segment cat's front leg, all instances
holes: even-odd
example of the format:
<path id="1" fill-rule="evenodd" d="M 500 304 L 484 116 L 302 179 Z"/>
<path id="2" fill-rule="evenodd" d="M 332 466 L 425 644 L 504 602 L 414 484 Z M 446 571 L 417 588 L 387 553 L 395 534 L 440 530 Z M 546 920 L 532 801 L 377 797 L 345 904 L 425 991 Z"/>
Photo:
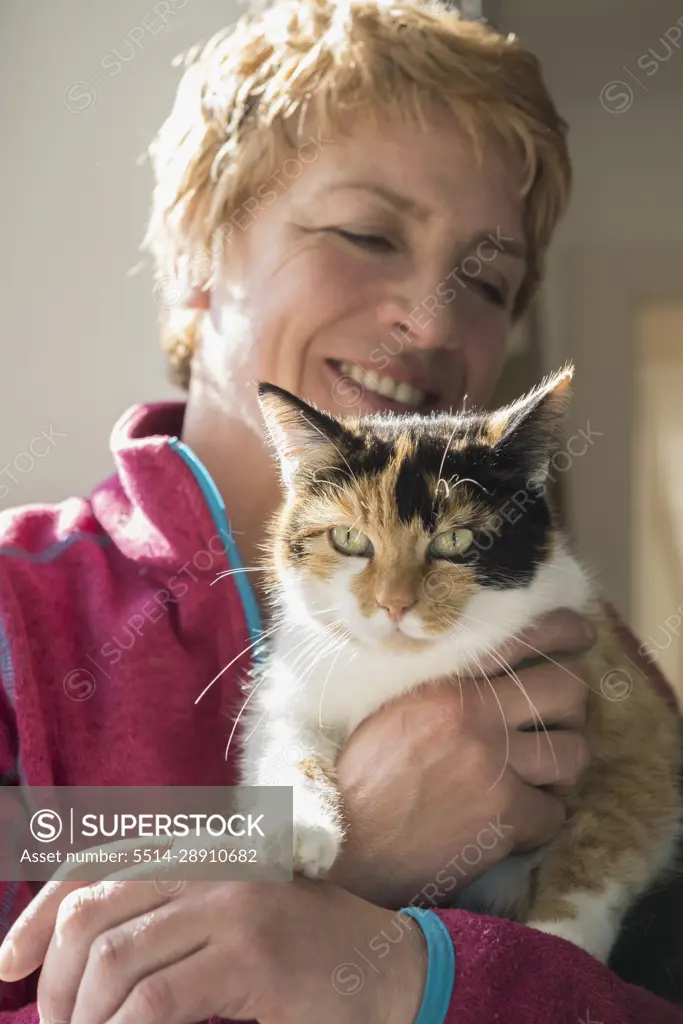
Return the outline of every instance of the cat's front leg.
<path id="1" fill-rule="evenodd" d="M 326 877 L 340 853 L 344 834 L 342 819 L 340 794 L 334 782 L 331 763 L 314 755 L 302 760 L 297 766 L 300 775 L 294 786 L 294 814 L 293 829 L 294 869 L 313 879 Z"/>
<path id="2" fill-rule="evenodd" d="M 342 845 L 344 834 L 340 795 L 334 780 L 334 765 L 338 751 L 338 745 L 313 727 L 281 722 L 262 739 L 261 749 L 252 778 L 251 784 L 266 786 L 291 786 L 293 790 L 293 866 L 295 872 L 300 872 L 312 879 L 324 878 L 336 860 Z"/>

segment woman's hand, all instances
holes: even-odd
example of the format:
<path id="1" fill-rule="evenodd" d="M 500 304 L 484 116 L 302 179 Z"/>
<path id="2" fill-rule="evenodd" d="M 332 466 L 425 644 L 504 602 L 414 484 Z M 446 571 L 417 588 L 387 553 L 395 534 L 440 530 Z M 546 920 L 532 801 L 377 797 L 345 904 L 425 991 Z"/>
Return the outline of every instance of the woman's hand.
<path id="1" fill-rule="evenodd" d="M 392 914 L 331 885 L 299 879 L 292 883 L 187 883 L 176 896 L 163 895 L 152 881 L 102 882 L 94 884 L 49 882 L 10 930 L 15 956 L 0 965 L 0 979 L 16 981 L 43 964 L 38 987 L 39 1017 L 48 1024 L 192 1024 L 216 1016 L 233 1020 L 257 1020 L 262 1024 L 370 1024 L 380 1021 L 412 1024 L 420 1007 L 427 973 L 423 934 L 415 922 Z M 373 971 L 362 972 L 353 961 L 357 950 L 382 961 Z M 377 942 L 383 930 L 401 938 L 380 945 L 386 951 L 379 956 Z"/>
<path id="2" fill-rule="evenodd" d="M 587 651 L 596 640 L 592 625 L 572 612 L 562 610 L 551 614 L 500 652 L 511 667 L 543 653 L 555 658 L 518 671 L 515 678 L 501 674 L 501 661 L 482 658 L 482 671 L 498 678 L 463 679 L 461 688 L 450 679 L 394 701 L 363 723 L 350 738 L 337 765 L 349 830 L 348 839 L 330 879 L 381 906 L 397 907 L 421 897 L 421 906 L 442 903 L 512 851 L 530 850 L 553 838 L 565 819 L 565 809 L 560 797 L 537 787 L 551 787 L 559 794 L 576 783 L 588 764 L 587 744 L 580 731 L 585 721 L 587 689 L 566 655 Z M 538 724 L 561 727 L 551 733 L 526 731 Z"/>

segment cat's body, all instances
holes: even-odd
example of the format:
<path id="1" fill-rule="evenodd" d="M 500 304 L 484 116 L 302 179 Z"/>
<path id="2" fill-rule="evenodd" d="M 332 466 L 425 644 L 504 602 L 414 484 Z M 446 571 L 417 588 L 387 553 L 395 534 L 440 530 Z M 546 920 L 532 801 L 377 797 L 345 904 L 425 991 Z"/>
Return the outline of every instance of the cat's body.
<path id="1" fill-rule="evenodd" d="M 547 611 L 566 606 L 592 618 L 599 632 L 598 644 L 575 665 L 590 691 L 587 736 L 593 762 L 574 793 L 568 795 L 568 820 L 552 844 L 530 856 L 507 858 L 456 896 L 457 905 L 512 917 L 564 937 L 606 961 L 625 912 L 670 861 L 682 820 L 677 780 L 682 755 L 678 719 L 624 655 L 601 611 L 596 590 L 555 526 L 544 496 L 543 481 L 568 378 L 565 374 L 516 405 L 497 414 L 437 419 L 374 417 L 344 427 L 274 388 L 262 389 L 262 401 L 290 492 L 272 531 L 272 580 L 277 627 L 266 664 L 258 673 L 242 720 L 244 784 L 294 786 L 295 866 L 314 878 L 326 875 L 343 843 L 343 813 L 333 779 L 335 761 L 350 732 L 383 704 L 432 680 L 452 676 L 471 686 L 469 670 Z"/>

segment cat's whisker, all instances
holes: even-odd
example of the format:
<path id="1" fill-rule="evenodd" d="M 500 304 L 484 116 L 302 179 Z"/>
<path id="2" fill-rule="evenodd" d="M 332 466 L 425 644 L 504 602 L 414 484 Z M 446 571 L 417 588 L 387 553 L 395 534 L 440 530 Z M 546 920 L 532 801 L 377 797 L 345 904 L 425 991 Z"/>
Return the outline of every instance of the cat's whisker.
<path id="1" fill-rule="evenodd" d="M 232 728 L 225 751 L 225 760 L 227 761 L 232 741 L 239 721 L 251 698 L 258 689 L 261 684 L 266 681 L 267 676 L 264 674 L 260 681 L 251 689 L 239 711 Z M 255 732 L 266 713 L 267 708 L 246 739 L 250 739 L 254 732 Z M 292 650 L 296 650 L 301 644 L 297 644 Z M 309 638 L 306 638 L 302 643 L 306 643 Z"/>
<path id="2" fill-rule="evenodd" d="M 236 717 L 226 746 L 224 758 L 227 762 L 231 744 L 241 718 L 251 699 L 268 677 L 265 673 L 260 681 L 256 684 L 250 692 Z"/>
<path id="3" fill-rule="evenodd" d="M 320 663 L 337 649 L 324 684 L 320 700 L 322 700 L 330 673 L 339 655 L 348 642 L 348 640 L 344 640 L 339 645 L 339 638 L 335 636 L 329 638 L 321 648 L 314 652 L 310 665 L 307 666 L 300 680 L 300 685 L 304 686 L 310 676 Z M 319 705 L 318 724 L 321 729 L 326 729 L 322 719 Z"/>
<path id="4" fill-rule="evenodd" d="M 535 707 L 515 670 L 499 651 L 494 648 L 490 644 L 484 646 L 483 653 L 489 656 L 503 669 L 505 673 L 511 677 L 523 694 L 534 717 L 534 720 L 541 724 L 546 732 L 542 717 Z M 467 613 L 461 612 L 461 615 L 480 623 L 486 625 L 485 620 L 479 620 Z M 461 621 L 460 625 L 464 630 L 474 636 L 476 635 L 473 630 L 469 629 Z"/>
<path id="5" fill-rule="evenodd" d="M 294 671 L 298 671 L 302 663 L 309 655 L 317 650 L 321 643 L 324 643 L 324 639 L 319 635 L 307 635 L 304 640 L 289 651 L 290 655 L 298 649 L 303 648 L 293 660 L 289 666 L 290 670 Z"/>
<path id="6" fill-rule="evenodd" d="M 487 645 L 482 652 L 493 659 L 513 681 L 522 693 L 532 714 L 535 723 L 539 723 L 545 731 L 545 727 L 540 713 L 533 703 L 518 675 L 508 661 L 502 657 L 503 656 L 491 646 Z"/>
<path id="7" fill-rule="evenodd" d="M 509 730 L 502 706 L 489 677 L 477 656 L 474 660 L 480 672 L 489 686 L 497 702 L 505 729 L 506 747 L 505 756 L 503 766 L 498 777 L 486 792 L 491 792 L 499 783 L 502 779 L 509 764 L 510 746 Z"/>
<path id="8" fill-rule="evenodd" d="M 507 722 L 500 701 L 488 675 L 483 668 L 482 664 L 477 656 L 473 656 L 473 659 L 486 682 L 489 686 L 492 692 L 500 710 L 503 723 L 505 727 L 506 743 L 506 752 L 503 767 L 499 776 L 490 788 L 489 793 L 499 783 L 503 776 L 507 767 L 509 761 L 510 745 L 509 732 Z M 477 680 L 472 671 L 471 667 L 468 667 L 468 671 L 471 680 L 483 704 L 485 704 L 485 700 L 480 688 Z M 455 619 L 449 624 L 447 620 L 443 620 L 449 625 L 455 625 L 456 623 L 467 633 L 474 636 L 473 631 L 464 626 L 459 619 Z M 455 638 L 448 636 L 451 642 L 456 643 Z M 460 682 L 461 694 L 462 699 L 462 685 Z M 464 701 L 461 702 L 464 712 Z"/>
<path id="9" fill-rule="evenodd" d="M 465 628 L 456 616 L 450 620 L 443 618 L 440 619 L 441 623 L 446 625 L 449 629 L 458 624 L 465 632 L 473 633 Z M 485 704 L 485 700 L 477 681 L 470 669 L 469 673 L 472 681 L 476 689 L 482 704 Z M 456 639 L 447 633 L 448 639 L 454 644 L 456 644 Z"/>
<path id="10" fill-rule="evenodd" d="M 560 663 L 547 654 L 527 642 L 517 635 L 514 639 L 547 661 L 564 671 L 573 678 L 580 682 L 588 689 L 590 688 L 584 679 L 572 672 L 564 665 Z M 491 625 L 484 620 L 475 617 L 468 613 L 461 612 L 460 614 L 464 615 L 472 621 L 480 625 L 490 626 Z"/>
<path id="11" fill-rule="evenodd" d="M 336 639 L 334 635 L 330 636 L 327 631 L 322 635 L 317 635 L 312 638 L 312 642 L 307 644 L 303 653 L 298 656 L 292 668 L 297 667 L 298 668 L 300 663 L 305 663 L 306 667 L 302 667 L 303 680 L 304 682 L 310 673 L 310 667 L 306 661 L 307 657 L 313 657 L 312 665 L 314 666 L 329 651 L 334 649 Z"/>
<path id="12" fill-rule="evenodd" d="M 311 635 L 306 635 L 302 641 L 290 649 L 290 654 L 302 648 L 297 656 L 292 661 L 290 668 L 291 671 L 298 671 L 301 664 L 312 654 L 316 652 L 321 643 L 324 643 L 323 635 L 313 634 Z"/>
<path id="13" fill-rule="evenodd" d="M 485 699 L 479 685 L 478 679 L 473 673 L 471 668 L 469 668 L 468 671 L 472 682 L 477 691 L 479 697 L 482 704 L 485 705 Z"/>
<path id="14" fill-rule="evenodd" d="M 485 646 L 484 653 L 493 659 L 513 681 L 525 698 L 534 718 L 534 725 L 540 724 L 542 730 L 546 737 L 557 772 L 558 768 L 556 756 L 550 735 L 540 713 L 533 703 L 527 691 L 519 677 L 507 660 L 497 651 L 489 645 Z M 540 754 L 540 732 L 536 728 L 538 748 Z M 476 635 L 462 623 L 462 628 L 473 635 Z M 477 621 L 474 617 L 461 613 L 472 619 Z"/>
<path id="15" fill-rule="evenodd" d="M 332 672 L 339 656 L 344 649 L 344 647 L 348 644 L 349 640 L 345 638 L 335 655 L 326 676 L 320 696 L 318 711 L 318 724 L 321 729 L 326 728 L 322 718 L 322 707 L 327 686 Z"/>
<path id="16" fill-rule="evenodd" d="M 478 481 L 472 478 L 456 478 L 452 488 L 454 488 L 460 484 L 465 483 L 471 483 L 477 486 L 485 492 L 485 493 L 490 494 L 490 491 L 482 484 Z"/>
<path id="17" fill-rule="evenodd" d="M 320 635 L 316 635 L 312 637 L 312 644 L 307 645 L 312 648 L 312 651 L 307 650 L 305 656 L 309 654 L 313 654 L 313 665 L 317 664 L 319 660 L 327 654 L 335 649 L 338 639 L 334 631 L 335 622 Z M 302 671 L 309 673 L 310 666 L 308 666 Z"/>
<path id="18" fill-rule="evenodd" d="M 264 639 L 282 628 L 282 622 L 281 620 L 267 630 L 261 632 L 257 639 L 249 644 L 241 651 L 225 666 L 213 678 L 195 700 L 195 705 L 198 703 L 216 681 L 240 658 L 246 653 L 263 642 Z M 325 609 L 320 612 L 312 614 L 322 614 L 329 609 Z"/>
<path id="19" fill-rule="evenodd" d="M 211 587 L 215 583 L 224 578 L 230 576 L 240 573 L 251 572 L 264 572 L 268 571 L 268 567 L 242 567 L 229 570 L 225 570 L 218 573 L 210 585 Z"/>
<path id="20" fill-rule="evenodd" d="M 483 705 L 485 705 L 485 700 L 477 679 L 472 672 L 472 668 L 468 666 L 467 671 L 471 681 Z M 464 693 L 461 676 L 457 672 L 457 679 L 460 692 L 461 704 L 461 713 L 464 713 Z M 500 777 L 502 777 L 509 757 L 509 738 L 507 735 L 507 726 L 501 709 L 501 713 L 506 729 L 506 743 L 507 747 L 505 764 Z M 449 628 L 459 623 L 457 618 L 453 618 L 453 620 L 449 621 L 445 619 L 439 620 Z M 450 640 L 455 644 L 455 638 L 449 637 Z M 481 663 L 479 663 L 480 672 L 482 669 Z M 491 685 L 487 676 L 486 681 Z M 497 696 L 494 690 L 494 696 Z"/>
<path id="21" fill-rule="evenodd" d="M 450 435 L 445 447 L 437 476 L 437 485 L 432 505 L 432 512 L 434 509 L 439 487 L 442 481 L 442 475 L 448 451 L 459 425 L 459 421 L 456 419 L 451 435 Z M 448 484 L 444 479 L 443 482 L 446 488 L 446 498 L 448 498 L 449 489 Z"/>
<path id="22" fill-rule="evenodd" d="M 246 653 L 250 651 L 261 643 L 266 637 L 272 635 L 280 627 L 280 623 L 262 632 L 257 639 L 249 644 L 226 664 L 213 678 L 195 700 L 195 705 L 199 702 L 217 680 L 237 661 Z"/>
<path id="23" fill-rule="evenodd" d="M 340 484 L 336 482 L 323 477 L 321 478 L 315 473 L 313 477 L 313 482 L 336 488 L 344 493 L 345 488 Z"/>
<path id="24" fill-rule="evenodd" d="M 231 744 L 240 720 L 251 698 L 267 678 L 265 674 L 262 679 L 256 684 L 250 692 L 240 710 L 233 725 L 228 741 L 225 752 L 225 759 L 227 761 Z M 320 637 L 315 636 L 305 638 L 301 643 L 296 645 L 292 650 L 293 651 L 302 646 L 305 646 L 304 657 L 308 656 L 310 647 L 315 647 L 320 641 Z M 267 708 L 246 738 L 245 742 L 251 738 L 265 716 Z M 337 605 L 318 613 L 317 614 L 334 609 L 340 605 Z M 317 662 L 314 658 L 312 668 Z"/>
<path id="25" fill-rule="evenodd" d="M 456 673 L 460 694 L 461 709 L 461 713 L 464 717 L 464 691 L 462 683 L 462 679 L 460 673 Z M 471 677 L 471 671 L 470 674 Z"/>
<path id="26" fill-rule="evenodd" d="M 556 772 L 559 772 L 556 756 L 550 735 L 540 713 L 531 700 L 526 689 L 517 674 L 505 659 L 492 649 L 487 648 L 486 653 L 495 659 L 515 683 L 522 693 L 525 698 L 534 718 L 534 725 L 539 724 L 545 736 L 554 761 Z M 536 728 L 537 742 L 537 756 L 540 757 L 540 731 Z"/>
<path id="27" fill-rule="evenodd" d="M 496 661 L 513 680 L 523 694 L 532 713 L 534 720 L 534 724 L 539 723 L 542 727 L 547 736 L 547 729 L 540 713 L 531 700 L 522 682 L 514 668 L 503 656 L 500 652 L 490 647 L 486 647 L 486 653 Z"/>
<path id="28" fill-rule="evenodd" d="M 502 779 L 509 763 L 510 747 L 509 728 L 499 697 L 489 677 L 486 675 L 486 681 L 496 701 L 505 727 L 506 745 L 506 751 L 504 765 L 499 776 L 489 789 L 488 792 L 494 789 Z M 481 665 L 479 662 L 479 667 L 481 671 Z"/>

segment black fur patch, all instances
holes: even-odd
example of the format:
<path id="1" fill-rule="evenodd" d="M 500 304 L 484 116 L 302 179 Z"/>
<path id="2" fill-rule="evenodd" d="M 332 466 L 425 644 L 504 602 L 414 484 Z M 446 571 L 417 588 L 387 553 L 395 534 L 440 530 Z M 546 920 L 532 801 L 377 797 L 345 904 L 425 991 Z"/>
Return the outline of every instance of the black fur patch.
<path id="1" fill-rule="evenodd" d="M 398 516 L 404 524 L 417 517 L 428 532 L 433 533 L 441 512 L 469 496 L 495 518 L 495 526 L 482 529 L 479 521 L 468 524 L 475 532 L 475 544 L 467 560 L 472 565 L 479 585 L 502 589 L 527 585 L 548 554 L 548 544 L 552 518 L 543 494 L 529 486 L 524 452 L 515 453 L 512 446 L 499 450 L 483 442 L 481 430 L 486 417 L 473 416 L 465 419 L 453 435 L 454 420 L 446 418 L 429 420 L 415 418 L 413 424 L 385 421 L 376 423 L 371 443 L 366 442 L 358 460 L 349 457 L 350 468 L 357 475 L 383 472 L 393 454 L 395 438 L 401 433 L 409 432 L 415 452 L 404 460 L 399 472 L 395 491 Z M 449 485 L 440 485 L 436 494 L 426 483 L 429 478 L 436 479 L 438 473 Z M 444 460 L 444 451 L 450 438 L 451 442 Z"/>
<path id="2" fill-rule="evenodd" d="M 417 454 L 404 460 L 399 470 L 395 488 L 396 507 L 399 520 L 403 523 L 407 524 L 417 517 L 427 531 L 432 531 L 434 524 L 434 494 L 424 473 L 424 464 Z"/>

